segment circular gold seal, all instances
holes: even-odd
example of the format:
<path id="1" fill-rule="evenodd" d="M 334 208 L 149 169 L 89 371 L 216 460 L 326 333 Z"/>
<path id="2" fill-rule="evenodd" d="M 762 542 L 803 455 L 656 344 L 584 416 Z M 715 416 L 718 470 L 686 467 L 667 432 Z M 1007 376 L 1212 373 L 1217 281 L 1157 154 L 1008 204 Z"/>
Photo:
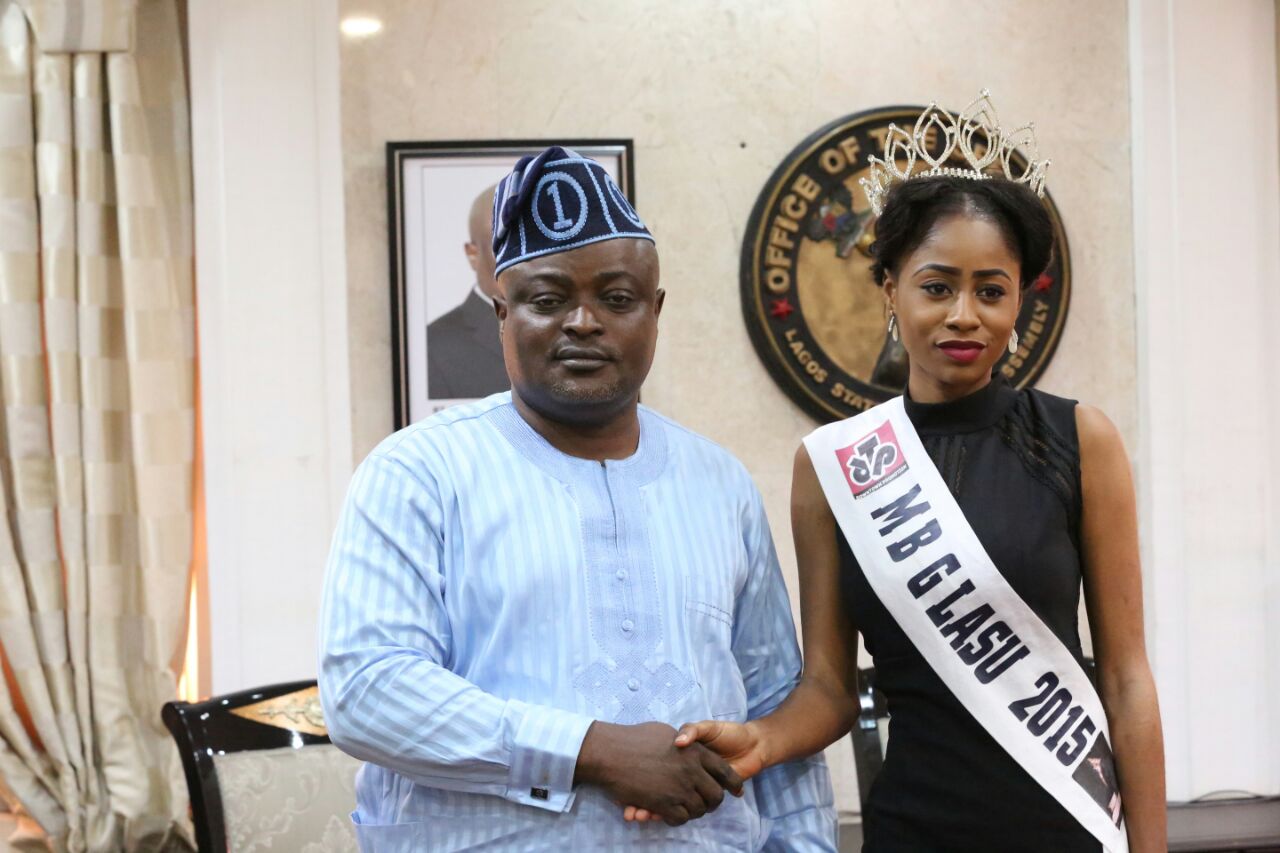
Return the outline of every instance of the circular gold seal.
<path id="1" fill-rule="evenodd" d="M 774 172 L 761 191 L 748 222 L 741 258 L 741 291 L 744 316 L 753 344 L 776 382 L 805 410 L 822 422 L 845 419 L 903 392 L 907 376 L 906 351 L 888 335 L 883 296 L 872 278 L 869 248 L 874 239 L 875 220 L 858 181 L 867 174 L 869 155 L 881 155 L 890 123 L 910 129 L 925 106 L 892 106 L 855 113 L 823 127 L 799 144 Z M 1055 257 L 1049 269 L 1028 289 L 1016 327 L 1020 344 L 1017 353 L 1006 355 L 996 367 L 1018 388 L 1033 383 L 1052 358 L 1066 318 L 1071 286 L 1068 242 L 1059 213 L 1047 191 L 1043 199 L 1055 228 Z M 925 143 L 940 154 L 941 142 L 930 136 Z"/>

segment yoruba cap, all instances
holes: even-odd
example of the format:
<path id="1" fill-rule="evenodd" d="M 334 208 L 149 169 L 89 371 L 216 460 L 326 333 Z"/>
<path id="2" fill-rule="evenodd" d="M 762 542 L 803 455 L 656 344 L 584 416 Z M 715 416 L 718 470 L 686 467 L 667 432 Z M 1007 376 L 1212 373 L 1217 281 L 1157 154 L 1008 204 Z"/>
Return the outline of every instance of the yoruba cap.
<path id="1" fill-rule="evenodd" d="M 496 186 L 493 210 L 493 248 L 496 262 L 495 275 L 516 264 L 536 257 L 569 250 L 592 243 L 618 238 L 654 239 L 620 188 L 599 163 L 563 147 L 553 146 L 536 155 L 521 158 L 512 171 Z"/>

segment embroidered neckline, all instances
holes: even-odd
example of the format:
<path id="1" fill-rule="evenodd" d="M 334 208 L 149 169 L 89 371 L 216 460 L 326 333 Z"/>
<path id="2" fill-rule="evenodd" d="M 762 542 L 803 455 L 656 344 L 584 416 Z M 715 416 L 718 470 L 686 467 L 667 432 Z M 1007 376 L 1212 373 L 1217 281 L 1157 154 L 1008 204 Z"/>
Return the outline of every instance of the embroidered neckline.
<path id="1" fill-rule="evenodd" d="M 515 447 L 520 454 L 554 478 L 568 485 L 593 476 L 602 464 L 595 460 L 570 456 L 557 449 L 527 423 L 508 399 L 505 405 L 498 406 L 486 413 L 502 435 Z M 622 475 L 642 486 L 657 478 L 665 468 L 667 460 L 667 444 L 664 426 L 658 417 L 641 405 L 638 409 L 640 433 L 637 449 L 630 457 L 618 460 L 608 460 L 606 467 L 617 475 Z"/>
<path id="2" fill-rule="evenodd" d="M 939 403 L 922 403 L 912 400 L 909 393 L 904 393 L 904 407 L 908 417 L 921 435 L 972 432 L 991 427 L 997 423 L 1017 398 L 1018 393 L 1002 376 L 996 375 L 987 385 L 975 392 L 955 400 Z"/>

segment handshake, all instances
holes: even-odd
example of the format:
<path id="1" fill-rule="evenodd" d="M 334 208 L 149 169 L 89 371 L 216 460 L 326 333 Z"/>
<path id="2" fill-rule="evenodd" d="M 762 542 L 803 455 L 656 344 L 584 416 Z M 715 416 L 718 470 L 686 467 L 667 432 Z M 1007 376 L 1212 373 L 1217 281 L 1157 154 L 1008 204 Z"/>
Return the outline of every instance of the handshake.
<path id="1" fill-rule="evenodd" d="M 590 726 L 580 751 L 575 773 L 575 784 L 593 784 L 603 789 L 623 808 L 628 821 L 661 820 L 674 827 L 713 811 L 723 802 L 725 791 L 741 797 L 744 782 L 766 767 L 758 731 L 752 723 L 709 721 L 687 724 L 678 731 L 661 722 L 622 726 L 598 721 Z"/>

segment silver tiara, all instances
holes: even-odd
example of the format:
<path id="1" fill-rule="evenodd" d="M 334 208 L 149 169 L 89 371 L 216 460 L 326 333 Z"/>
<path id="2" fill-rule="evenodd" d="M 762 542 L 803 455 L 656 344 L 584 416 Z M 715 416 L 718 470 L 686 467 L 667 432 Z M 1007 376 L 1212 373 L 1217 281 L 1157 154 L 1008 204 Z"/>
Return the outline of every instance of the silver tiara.
<path id="1" fill-rule="evenodd" d="M 891 123 L 885 138 L 883 159 L 871 155 L 869 173 L 860 181 L 875 216 L 882 213 L 885 195 L 894 184 L 914 178 L 937 176 L 949 176 L 980 180 L 990 179 L 988 169 L 998 162 L 1006 179 L 1024 185 L 1042 198 L 1049 160 L 1039 160 L 1034 125 L 1030 123 L 1007 134 L 1001 128 L 988 90 L 983 89 L 976 100 L 954 117 L 932 102 L 919 116 L 911 133 Z M 938 155 L 931 154 L 925 139 L 932 133 L 941 135 L 942 147 Z M 966 167 L 946 165 L 958 154 L 964 159 Z M 1020 167 L 1014 159 L 1015 153 L 1022 151 L 1026 167 Z"/>

